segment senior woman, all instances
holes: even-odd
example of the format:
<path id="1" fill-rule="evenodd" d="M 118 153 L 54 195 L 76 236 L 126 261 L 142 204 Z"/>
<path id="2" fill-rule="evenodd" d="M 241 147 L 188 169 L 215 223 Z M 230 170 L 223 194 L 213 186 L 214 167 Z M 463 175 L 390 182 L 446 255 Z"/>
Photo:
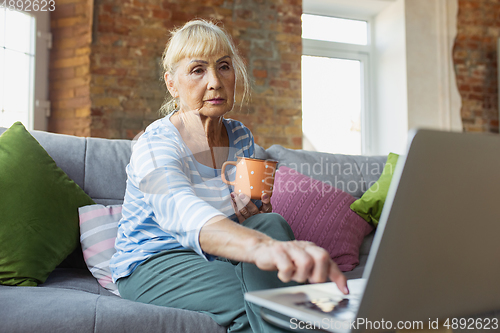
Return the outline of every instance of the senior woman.
<path id="1" fill-rule="evenodd" d="M 346 280 L 326 251 L 309 242 L 295 241 L 290 227 L 279 214 L 273 213 L 269 196 L 265 193 L 259 201 L 253 201 L 241 194 L 237 195 L 221 180 L 221 165 L 228 160 L 235 161 L 238 156 L 255 157 L 253 135 L 242 123 L 224 117 L 234 106 L 236 85 L 242 85 L 245 96 L 249 86 L 245 68 L 230 37 L 215 24 L 201 20 L 194 20 L 172 33 L 163 56 L 164 80 L 172 98 L 162 108 L 166 116 L 152 123 L 134 145 L 130 162 L 127 168 L 127 187 L 116 245 L 117 251 L 109 265 L 122 297 L 135 301 L 196 311 L 207 314 L 220 325 L 228 327 L 228 332 L 277 332 L 281 330 L 270 326 L 261 319 L 257 307 L 244 301 L 244 292 L 290 285 L 299 282 L 323 282 L 329 279 L 335 282 L 344 293 L 348 293 Z"/>

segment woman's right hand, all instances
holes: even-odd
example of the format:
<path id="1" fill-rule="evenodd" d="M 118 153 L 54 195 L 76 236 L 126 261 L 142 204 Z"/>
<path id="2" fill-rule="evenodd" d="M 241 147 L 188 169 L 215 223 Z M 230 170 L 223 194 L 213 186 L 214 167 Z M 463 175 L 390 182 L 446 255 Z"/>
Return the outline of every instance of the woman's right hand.
<path id="1" fill-rule="evenodd" d="M 349 293 L 345 276 L 341 272 L 337 266 L 331 259 L 327 251 L 311 242 L 303 241 L 278 241 L 258 231 L 243 226 L 223 216 L 215 216 L 202 227 L 199 238 L 201 248 L 207 253 L 238 261 L 252 263 L 262 270 L 272 271 L 277 270 L 279 279 L 285 283 L 290 281 L 318 283 L 325 282 L 329 279 L 337 284 L 339 290 L 345 294 Z"/>
<path id="2" fill-rule="evenodd" d="M 254 255 L 254 264 L 262 270 L 278 270 L 278 278 L 285 283 L 291 281 L 317 283 L 325 282 L 329 279 L 337 284 L 339 290 L 345 294 L 349 293 L 347 286 L 347 280 L 338 267 L 331 259 L 327 251 L 311 242 L 303 241 L 292 241 L 282 242 L 271 239 L 263 242 L 258 242 L 252 252 Z"/>

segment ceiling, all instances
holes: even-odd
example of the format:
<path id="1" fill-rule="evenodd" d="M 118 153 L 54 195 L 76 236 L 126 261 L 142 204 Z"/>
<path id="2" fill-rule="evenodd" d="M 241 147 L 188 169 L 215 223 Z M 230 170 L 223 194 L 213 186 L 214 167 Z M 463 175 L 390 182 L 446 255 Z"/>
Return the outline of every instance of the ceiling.
<path id="1" fill-rule="evenodd" d="M 398 0 L 303 0 L 303 12 L 313 14 L 335 16 L 357 16 L 367 18 L 374 16 L 380 12 L 389 5 Z"/>

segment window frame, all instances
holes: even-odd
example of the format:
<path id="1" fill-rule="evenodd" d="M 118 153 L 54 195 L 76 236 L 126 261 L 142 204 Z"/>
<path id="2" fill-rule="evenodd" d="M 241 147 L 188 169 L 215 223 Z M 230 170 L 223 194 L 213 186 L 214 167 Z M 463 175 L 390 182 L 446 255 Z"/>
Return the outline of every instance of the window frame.
<path id="1" fill-rule="evenodd" d="M 50 115 L 49 88 L 48 84 L 50 51 L 52 44 L 52 36 L 50 30 L 50 11 L 39 11 L 37 12 L 31 12 L 35 20 L 35 38 L 34 77 L 33 83 L 34 85 L 32 121 L 32 129 L 46 131 L 48 126 L 48 118 Z"/>
<path id="2" fill-rule="evenodd" d="M 360 112 L 361 126 L 361 155 L 370 154 L 373 148 L 371 142 L 373 130 L 372 107 L 374 94 L 372 93 L 373 81 L 373 73 L 372 56 L 373 52 L 372 33 L 372 19 L 355 15 L 343 16 L 336 16 L 304 12 L 303 14 L 322 16 L 352 20 L 359 20 L 367 22 L 367 45 L 363 45 L 326 41 L 302 38 L 302 55 L 309 56 L 315 56 L 359 61 L 362 67 L 361 72 L 361 108 Z"/>
<path id="3" fill-rule="evenodd" d="M 30 16 L 33 28 L 31 32 L 31 50 L 34 54 L 32 61 L 30 61 L 30 78 L 29 97 L 28 124 L 24 124 L 27 129 L 32 130 L 47 130 L 48 117 L 50 113 L 50 108 L 48 84 L 49 58 L 49 53 L 51 46 L 50 19 L 50 13 L 41 11 L 26 11 L 16 10 Z M 1 10 L 5 9 L 2 5 Z M 6 7 L 5 10 L 11 10 Z"/>

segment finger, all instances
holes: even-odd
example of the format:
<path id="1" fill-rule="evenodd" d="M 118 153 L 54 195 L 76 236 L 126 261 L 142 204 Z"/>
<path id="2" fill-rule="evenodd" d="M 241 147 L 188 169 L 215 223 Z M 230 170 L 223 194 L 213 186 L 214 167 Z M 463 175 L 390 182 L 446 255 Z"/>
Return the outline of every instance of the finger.
<path id="1" fill-rule="evenodd" d="M 235 192 L 231 193 L 231 203 L 236 216 L 237 216 L 238 220 L 240 224 L 245 221 L 245 217 L 243 217 L 239 211 L 235 202 L 235 198 L 236 194 L 234 193 Z"/>
<path id="2" fill-rule="evenodd" d="M 243 201 L 240 199 L 241 192 L 240 195 L 235 194 L 234 200 L 236 205 L 238 214 L 240 214 L 243 218 L 244 219 L 249 218 L 251 215 Z"/>
<path id="3" fill-rule="evenodd" d="M 303 247 L 299 245 L 294 242 L 288 242 L 288 256 L 292 259 L 295 266 L 295 270 L 293 275 L 292 275 L 291 279 L 300 283 L 306 282 L 311 275 L 315 264 L 313 257 L 308 253 L 307 253 Z"/>
<path id="4" fill-rule="evenodd" d="M 245 193 L 240 192 L 237 197 L 239 198 L 243 206 L 245 206 L 250 202 L 250 198 L 244 194 Z"/>
<path id="5" fill-rule="evenodd" d="M 239 211 L 242 216 L 246 218 L 248 218 L 252 216 L 252 215 L 248 210 L 246 207 L 244 207 Z"/>
<path id="6" fill-rule="evenodd" d="M 322 283 L 327 281 L 329 271 L 330 267 L 330 261 L 331 261 L 329 253 L 325 250 L 317 246 L 307 245 L 305 249 L 314 259 L 314 266 L 308 279 L 312 283 Z"/>
<path id="7" fill-rule="evenodd" d="M 274 252 L 276 257 L 275 261 L 276 263 L 276 267 L 278 271 L 278 277 L 281 281 L 285 283 L 290 282 L 295 272 L 295 266 L 291 259 L 285 251 L 283 251 L 282 247 L 278 247 Z"/>
<path id="8" fill-rule="evenodd" d="M 267 207 L 263 205 L 260 209 L 261 213 L 272 213 L 272 206 L 269 206 Z"/>
<path id="9" fill-rule="evenodd" d="M 268 213 L 272 212 L 272 206 L 270 200 L 270 196 L 266 193 L 264 193 L 261 197 L 262 205 L 260 209 L 260 211 L 264 213 Z"/>
<path id="10" fill-rule="evenodd" d="M 244 208 L 240 209 L 240 212 L 242 212 L 242 214 L 246 216 L 242 211 L 245 210 L 248 212 L 248 216 L 250 216 L 258 214 L 260 212 L 256 205 L 251 201 L 249 197 L 242 193 L 238 193 L 240 194 L 238 196 L 242 203 L 245 204 Z"/>
<path id="11" fill-rule="evenodd" d="M 234 195 L 233 199 L 237 207 L 238 212 L 239 211 L 246 206 L 246 203 L 243 203 L 239 195 L 238 194 L 233 192 L 234 194 Z"/>
<path id="12" fill-rule="evenodd" d="M 345 294 L 349 294 L 349 290 L 347 286 L 347 280 L 336 264 L 332 261 L 331 262 L 329 272 L 329 277 L 332 282 L 335 282 L 340 291 Z"/>
<path id="13" fill-rule="evenodd" d="M 292 261 L 283 249 L 283 242 L 272 240 L 267 244 L 261 245 L 255 249 L 256 259 L 255 263 L 258 268 L 262 270 L 269 271 L 278 271 L 277 275 L 280 280 L 285 283 L 289 282 L 294 272 L 294 265 Z"/>
<path id="14" fill-rule="evenodd" d="M 262 193 L 261 200 L 263 204 L 270 204 L 270 198 L 269 194 L 265 193 L 263 195 Z"/>

